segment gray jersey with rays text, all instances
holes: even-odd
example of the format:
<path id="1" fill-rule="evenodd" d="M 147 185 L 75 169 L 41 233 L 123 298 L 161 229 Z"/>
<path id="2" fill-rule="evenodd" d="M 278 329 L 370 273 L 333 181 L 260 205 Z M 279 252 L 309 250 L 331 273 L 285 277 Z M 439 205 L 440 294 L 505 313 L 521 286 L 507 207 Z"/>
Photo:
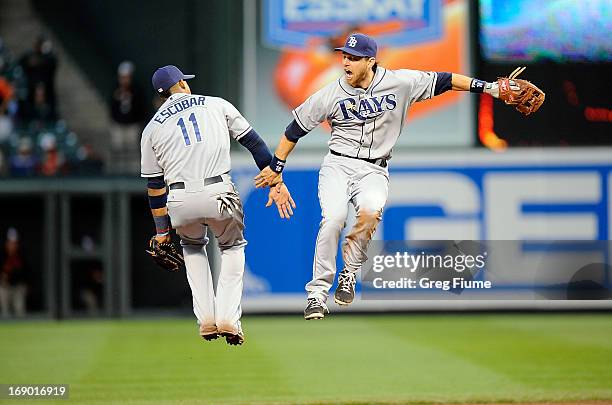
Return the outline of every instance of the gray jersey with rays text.
<path id="1" fill-rule="evenodd" d="M 324 121 L 328 121 L 332 128 L 331 137 L 328 143 L 330 149 L 336 152 L 355 157 L 371 159 L 388 158 L 400 134 L 406 119 L 407 109 L 415 102 L 433 98 L 438 73 L 404 69 L 392 71 L 378 66 L 370 86 L 366 89 L 354 88 L 348 84 L 344 75 L 312 95 L 303 103 L 293 111 L 294 119 L 304 131 L 308 132 Z"/>

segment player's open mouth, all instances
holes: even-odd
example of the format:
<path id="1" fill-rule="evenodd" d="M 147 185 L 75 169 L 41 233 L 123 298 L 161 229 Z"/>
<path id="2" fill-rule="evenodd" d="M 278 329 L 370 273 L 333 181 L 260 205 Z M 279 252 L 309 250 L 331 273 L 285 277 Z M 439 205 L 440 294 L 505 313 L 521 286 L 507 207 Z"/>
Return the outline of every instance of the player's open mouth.
<path id="1" fill-rule="evenodd" d="M 346 69 L 345 70 L 346 77 L 348 80 L 352 79 L 353 75 L 353 74 L 350 70 Z"/>

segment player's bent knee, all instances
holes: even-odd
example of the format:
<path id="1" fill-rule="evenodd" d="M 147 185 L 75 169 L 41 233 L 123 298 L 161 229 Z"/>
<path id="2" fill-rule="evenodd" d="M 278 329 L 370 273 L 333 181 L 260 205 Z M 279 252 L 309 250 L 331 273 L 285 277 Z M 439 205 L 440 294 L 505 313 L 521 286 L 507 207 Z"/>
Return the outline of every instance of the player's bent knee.
<path id="1" fill-rule="evenodd" d="M 386 198 L 368 198 L 363 201 L 361 201 L 357 210 L 358 214 L 363 213 L 368 215 L 377 213 L 378 212 L 382 212 L 386 202 Z"/>
<path id="2" fill-rule="evenodd" d="M 360 209 L 357 215 L 357 220 L 355 225 L 347 237 L 348 238 L 360 236 L 358 237 L 362 237 L 365 235 L 365 239 L 370 239 L 375 231 L 377 226 L 381 219 L 382 212 L 380 210 L 372 211 Z"/>

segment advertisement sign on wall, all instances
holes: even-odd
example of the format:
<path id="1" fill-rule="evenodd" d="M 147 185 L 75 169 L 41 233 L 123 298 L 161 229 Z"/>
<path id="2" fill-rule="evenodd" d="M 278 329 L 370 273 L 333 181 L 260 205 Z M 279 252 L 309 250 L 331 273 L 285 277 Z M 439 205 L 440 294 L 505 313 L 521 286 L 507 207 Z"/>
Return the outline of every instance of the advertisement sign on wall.
<path id="1" fill-rule="evenodd" d="M 382 241 L 459 240 L 504 241 L 510 240 L 531 242 L 609 240 L 612 235 L 612 156 L 607 149 L 587 154 L 583 151 L 549 152 L 524 151 L 516 153 L 496 154 L 479 151 L 465 153 L 398 156 L 391 161 L 389 198 L 374 239 Z M 245 202 L 248 276 L 244 286 L 247 294 L 303 294 L 304 286 L 311 276 L 314 245 L 321 217 L 317 196 L 318 168 L 315 162 L 323 157 L 305 157 L 291 161 L 284 176 L 298 206 L 294 217 L 288 221 L 279 219 L 275 208 L 264 208 L 268 193 L 252 188 L 252 178 L 255 174 L 251 165 L 234 165 L 233 176 Z M 502 285 L 512 286 L 522 277 L 517 267 L 516 278 L 506 275 Z M 353 223 L 350 217 L 346 229 L 350 229 Z M 341 268 L 340 253 L 337 267 Z"/>

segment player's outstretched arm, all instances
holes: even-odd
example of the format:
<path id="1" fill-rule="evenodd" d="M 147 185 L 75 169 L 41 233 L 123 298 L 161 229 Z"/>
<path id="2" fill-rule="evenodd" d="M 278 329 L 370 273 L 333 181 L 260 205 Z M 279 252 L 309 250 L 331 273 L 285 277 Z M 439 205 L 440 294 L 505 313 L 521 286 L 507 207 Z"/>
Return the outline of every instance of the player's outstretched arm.
<path id="1" fill-rule="evenodd" d="M 473 79 L 470 77 L 463 75 L 455 73 L 452 73 L 451 86 L 452 84 L 452 90 L 457 91 L 469 91 L 471 82 Z"/>
<path id="2" fill-rule="evenodd" d="M 297 207 L 287 187 L 284 183 L 280 183 L 276 185 L 271 187 L 270 186 L 269 197 L 266 207 L 271 206 L 273 202 L 276 204 L 280 217 L 284 219 L 289 219 L 292 214 L 293 216 L 293 209 Z"/>
<path id="3" fill-rule="evenodd" d="M 296 145 L 296 142 L 291 141 L 283 134 L 277 147 L 269 166 L 265 167 L 254 179 L 256 188 L 266 187 L 272 184 L 276 184 L 278 182 L 278 178 L 281 174 L 284 168 L 286 160 Z"/>
<path id="4" fill-rule="evenodd" d="M 545 93 L 532 83 L 526 80 L 517 79 L 517 76 L 521 74 L 525 69 L 525 67 L 518 67 L 507 77 L 503 77 L 494 82 L 487 82 L 459 74 L 453 73 L 451 80 L 452 90 L 461 91 L 468 91 L 476 93 L 486 93 L 505 102 L 506 104 L 514 106 L 516 110 L 525 115 L 528 115 L 538 110 L 545 100 Z"/>

